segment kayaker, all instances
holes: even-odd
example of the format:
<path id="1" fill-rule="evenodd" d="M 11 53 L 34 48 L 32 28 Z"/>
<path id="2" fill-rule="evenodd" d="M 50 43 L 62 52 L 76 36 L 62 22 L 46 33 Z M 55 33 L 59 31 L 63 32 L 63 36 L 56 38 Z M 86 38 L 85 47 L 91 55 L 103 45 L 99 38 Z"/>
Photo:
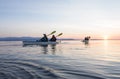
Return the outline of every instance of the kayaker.
<path id="1" fill-rule="evenodd" d="M 87 40 L 87 42 L 90 38 L 90 36 L 87 36 L 87 38 L 86 36 L 84 40 Z"/>
<path id="2" fill-rule="evenodd" d="M 55 35 L 52 35 L 52 38 L 48 41 L 55 42 L 56 42 L 57 39 L 56 39 Z"/>
<path id="3" fill-rule="evenodd" d="M 48 42 L 48 39 L 46 34 L 43 34 L 43 36 L 40 40 L 40 42 Z"/>

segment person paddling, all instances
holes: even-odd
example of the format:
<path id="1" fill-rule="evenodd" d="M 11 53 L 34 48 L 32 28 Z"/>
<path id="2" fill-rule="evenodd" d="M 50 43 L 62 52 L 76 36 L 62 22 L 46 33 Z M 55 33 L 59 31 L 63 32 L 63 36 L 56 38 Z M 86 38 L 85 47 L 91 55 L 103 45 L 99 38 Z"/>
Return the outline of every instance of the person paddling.
<path id="1" fill-rule="evenodd" d="M 48 42 L 48 39 L 46 34 L 43 34 L 43 36 L 40 40 L 40 42 Z"/>
<path id="2" fill-rule="evenodd" d="M 89 41 L 90 40 L 90 36 L 88 36 L 84 38 L 84 40 Z"/>
<path id="3" fill-rule="evenodd" d="M 57 39 L 56 39 L 55 35 L 52 35 L 52 38 L 48 41 L 55 42 L 56 42 Z"/>

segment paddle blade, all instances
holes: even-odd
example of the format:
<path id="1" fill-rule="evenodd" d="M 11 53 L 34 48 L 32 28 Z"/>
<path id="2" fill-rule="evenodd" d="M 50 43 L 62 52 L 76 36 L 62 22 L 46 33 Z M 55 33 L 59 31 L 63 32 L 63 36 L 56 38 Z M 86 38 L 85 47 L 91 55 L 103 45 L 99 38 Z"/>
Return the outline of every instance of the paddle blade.
<path id="1" fill-rule="evenodd" d="M 57 32 L 55 31 L 54 31 L 49 34 L 47 36 L 51 35 Z"/>
<path id="2" fill-rule="evenodd" d="M 53 32 L 50 33 L 52 34 L 57 33 L 55 32 L 57 31 L 53 31 Z"/>
<path id="3" fill-rule="evenodd" d="M 62 35 L 64 33 L 61 33 L 57 35 L 57 37 Z"/>

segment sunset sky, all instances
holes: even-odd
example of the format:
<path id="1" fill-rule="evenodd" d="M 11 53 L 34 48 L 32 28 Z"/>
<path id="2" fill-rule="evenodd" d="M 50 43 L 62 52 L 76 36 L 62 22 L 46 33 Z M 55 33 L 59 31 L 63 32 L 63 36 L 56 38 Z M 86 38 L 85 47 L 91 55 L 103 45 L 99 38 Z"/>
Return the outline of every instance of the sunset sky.
<path id="1" fill-rule="evenodd" d="M 51 32 L 55 30 L 57 31 L 56 34 L 56 35 L 62 32 L 64 34 L 60 37 L 63 38 L 83 38 L 86 36 L 90 36 L 95 39 L 120 39 L 120 0 L 0 0 L 0 37 L 19 37 L 24 36 L 41 37 L 43 33 L 49 34 Z"/>

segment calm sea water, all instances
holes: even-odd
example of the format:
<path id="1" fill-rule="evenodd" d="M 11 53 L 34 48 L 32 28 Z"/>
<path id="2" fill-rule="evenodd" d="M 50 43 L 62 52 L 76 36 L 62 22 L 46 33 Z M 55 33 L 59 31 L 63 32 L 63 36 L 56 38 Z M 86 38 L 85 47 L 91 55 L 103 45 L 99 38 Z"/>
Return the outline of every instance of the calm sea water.
<path id="1" fill-rule="evenodd" d="M 0 42 L 0 79 L 120 79 L 120 40 L 102 40 L 100 41 L 91 41 L 87 44 L 84 43 L 80 41 L 62 41 L 61 44 L 57 44 L 56 46 L 47 45 L 49 46 L 35 46 L 37 45 L 30 46 L 32 45 L 27 46 L 23 46 L 22 43 L 23 42 L 9 41 Z"/>

